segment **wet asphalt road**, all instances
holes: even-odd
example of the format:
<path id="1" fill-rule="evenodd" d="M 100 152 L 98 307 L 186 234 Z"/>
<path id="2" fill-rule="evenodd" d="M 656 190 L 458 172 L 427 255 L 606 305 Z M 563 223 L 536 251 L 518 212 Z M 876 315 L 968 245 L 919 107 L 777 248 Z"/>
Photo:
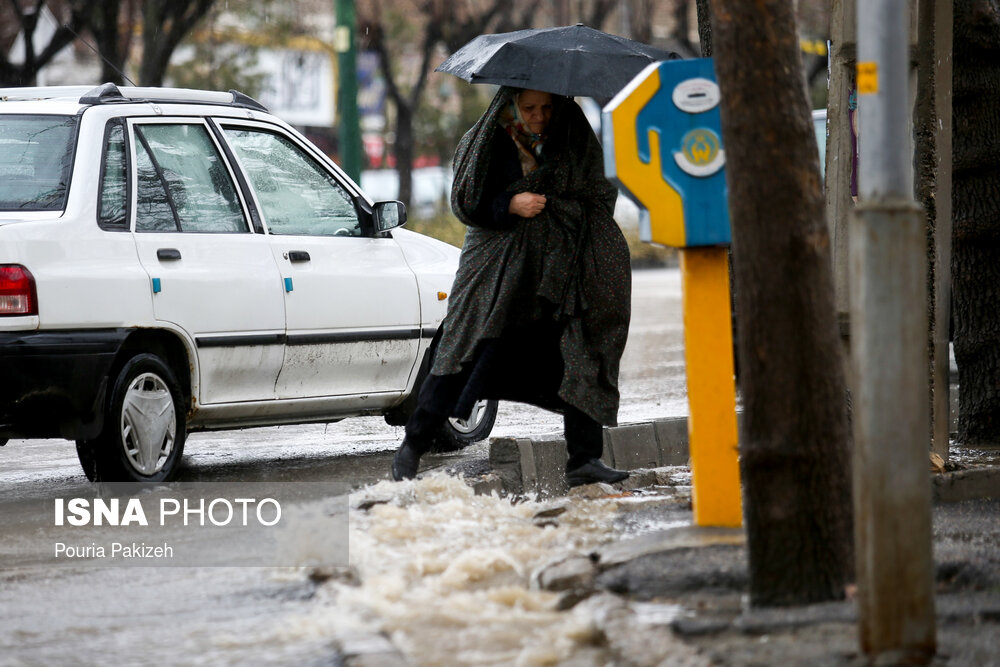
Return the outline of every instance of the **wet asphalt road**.
<path id="1" fill-rule="evenodd" d="M 386 478 L 392 451 L 403 437 L 403 428 L 387 426 L 381 417 L 361 417 L 330 424 L 299 425 L 191 434 L 186 442 L 182 481 L 241 481 L 272 480 L 329 481 L 357 486 Z M 676 269 L 636 271 L 633 276 L 633 312 L 629 342 L 622 361 L 620 424 L 686 414 L 682 328 L 680 275 Z M 61 440 L 13 440 L 0 449 L 0 498 L 40 494 L 55 496 L 86 484 L 72 442 Z M 561 417 L 530 406 L 503 403 L 492 435 L 529 437 L 562 431 Z"/>

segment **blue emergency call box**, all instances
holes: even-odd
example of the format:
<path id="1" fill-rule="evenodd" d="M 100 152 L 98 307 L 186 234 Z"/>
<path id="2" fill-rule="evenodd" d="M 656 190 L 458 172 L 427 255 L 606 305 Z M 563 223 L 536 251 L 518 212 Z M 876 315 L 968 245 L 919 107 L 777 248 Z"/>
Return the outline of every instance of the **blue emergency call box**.
<path id="1" fill-rule="evenodd" d="M 721 98 L 711 58 L 662 62 L 649 65 L 603 109 L 603 136 L 606 175 L 641 207 L 640 236 L 644 241 L 679 247 L 728 245 L 731 240 L 725 176 L 725 153 L 722 141 L 719 104 Z"/>

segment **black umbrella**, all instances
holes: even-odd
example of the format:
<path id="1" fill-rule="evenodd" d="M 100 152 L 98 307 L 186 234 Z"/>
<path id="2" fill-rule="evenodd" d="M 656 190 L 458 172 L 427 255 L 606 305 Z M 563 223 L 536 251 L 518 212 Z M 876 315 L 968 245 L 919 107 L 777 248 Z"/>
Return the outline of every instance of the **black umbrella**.
<path id="1" fill-rule="evenodd" d="M 602 100 L 610 99 L 650 63 L 680 58 L 675 53 L 654 48 L 648 45 L 577 24 L 573 26 L 539 29 L 529 29 L 506 33 L 482 35 L 474 39 L 450 56 L 436 71 L 452 74 L 472 83 L 487 83 L 539 90 L 561 95 L 593 97 Z"/>

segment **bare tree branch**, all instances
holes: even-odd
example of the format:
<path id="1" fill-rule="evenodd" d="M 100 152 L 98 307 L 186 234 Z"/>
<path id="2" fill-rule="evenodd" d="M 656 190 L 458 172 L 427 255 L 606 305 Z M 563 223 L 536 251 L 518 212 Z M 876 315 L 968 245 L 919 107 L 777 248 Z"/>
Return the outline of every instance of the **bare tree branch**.
<path id="1" fill-rule="evenodd" d="M 20 86 L 34 84 L 39 70 L 46 65 L 63 49 L 68 45 L 88 26 L 91 16 L 96 10 L 95 3 L 79 0 L 65 3 L 71 13 L 67 22 L 58 17 L 59 24 L 52 37 L 38 54 L 35 49 L 35 35 L 42 12 L 46 4 L 46 0 L 36 0 L 30 9 L 25 10 L 17 0 L 9 0 L 9 5 L 19 27 L 19 32 L 22 36 L 24 49 L 24 61 L 19 64 L 14 64 L 9 61 L 5 53 L 0 55 L 0 84 Z"/>

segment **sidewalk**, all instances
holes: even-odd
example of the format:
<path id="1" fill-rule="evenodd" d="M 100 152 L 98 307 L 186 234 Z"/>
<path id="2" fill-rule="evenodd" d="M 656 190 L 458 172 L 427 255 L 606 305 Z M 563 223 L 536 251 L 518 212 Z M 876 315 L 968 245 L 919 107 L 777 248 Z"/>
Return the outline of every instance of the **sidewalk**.
<path id="1" fill-rule="evenodd" d="M 672 635 L 716 665 L 867 665 L 858 648 L 857 615 L 853 600 L 784 609 L 751 609 L 744 605 L 747 586 L 746 550 L 742 532 L 690 527 L 671 529 L 605 548 L 596 554 L 589 586 L 596 591 L 607 591 L 632 601 L 679 605 L 680 611 L 668 624 Z M 1000 665 L 1000 498 L 935 504 L 933 516 L 938 654 L 932 664 L 969 666 Z M 624 656 L 637 649 L 626 647 Z"/>
<path id="2" fill-rule="evenodd" d="M 744 531 L 691 527 L 690 494 L 674 502 L 623 515 L 623 520 L 672 527 L 556 564 L 540 578 L 540 586 L 563 593 L 566 609 L 578 604 L 630 605 L 633 615 L 647 603 L 660 610 L 662 629 L 694 651 L 691 664 L 740 665 L 867 665 L 858 648 L 856 607 L 853 600 L 785 609 L 751 609 L 744 603 L 748 580 Z M 1000 665 L 1000 466 L 971 464 L 965 469 L 933 475 L 934 543 L 938 653 L 932 665 Z M 622 486 L 623 490 L 656 487 L 678 472 L 687 461 L 686 420 L 679 418 L 606 430 L 605 462 L 634 472 Z M 559 437 L 536 439 L 496 439 L 490 443 L 490 467 L 494 471 L 480 482 L 480 491 L 557 496 L 568 493 L 563 478 L 566 445 Z M 623 627 L 609 642 L 621 644 L 614 651 L 636 664 L 659 664 L 649 650 L 649 633 Z M 676 610 L 668 620 L 662 615 L 672 604 Z"/>
<path id="3" fill-rule="evenodd" d="M 456 573 L 472 567 L 468 586 L 454 586 L 452 567 L 414 574 L 392 600 L 416 590 L 414 600 L 436 599 L 436 611 L 421 616 L 441 621 L 426 627 L 441 644 L 486 632 L 515 655 L 522 646 L 527 664 L 556 664 L 576 667 L 750 665 L 868 665 L 859 648 L 856 606 L 852 600 L 781 609 L 750 609 L 746 603 L 748 580 L 744 530 L 692 527 L 690 469 L 687 465 L 686 428 L 683 418 L 608 430 L 608 462 L 633 469 L 631 478 L 614 487 L 598 484 L 567 490 L 564 483 L 565 444 L 560 438 L 498 439 L 455 453 L 430 456 L 419 482 L 397 499 L 399 487 L 377 488 L 351 511 L 365 512 L 384 503 L 393 507 L 373 535 L 386 535 L 390 545 L 400 538 L 396 522 L 406 517 L 407 535 L 441 534 L 440 517 L 460 513 L 445 545 L 431 539 L 406 542 L 407 559 L 440 558 L 439 550 L 458 549 Z M 1000 466 L 984 465 L 934 476 L 935 498 L 933 521 L 938 652 L 931 664 L 965 666 L 1000 665 Z M 464 660 L 427 659 L 427 652 L 413 647 L 427 637 L 397 618 L 395 633 L 350 634 L 335 645 L 342 664 L 354 667 L 419 664 L 481 664 Z M 484 594 L 484 600 L 506 599 L 515 591 L 536 601 L 535 592 L 547 593 L 543 607 L 525 607 L 543 615 L 545 628 L 576 628 L 561 640 L 573 642 L 566 661 L 533 662 L 540 655 L 558 655 L 523 626 L 523 613 L 478 616 L 465 606 L 472 595 Z M 441 472 L 461 478 L 481 497 L 482 503 L 460 482 L 468 496 L 439 496 L 425 504 L 411 493 L 440 494 Z M 497 543 L 470 530 L 474 541 L 462 546 L 463 522 L 472 517 L 502 538 Z M 573 527 L 617 536 L 580 549 Z M 490 557 L 508 564 L 512 580 L 501 578 L 492 589 Z M 358 577 L 358 582 L 375 601 L 383 595 L 378 578 Z M 546 557 L 514 556 L 538 548 L 551 554 Z M 561 534 L 570 540 L 548 545 L 547 538 Z M 498 646 L 474 644 L 486 656 Z M 396 554 L 391 547 L 368 554 Z"/>

